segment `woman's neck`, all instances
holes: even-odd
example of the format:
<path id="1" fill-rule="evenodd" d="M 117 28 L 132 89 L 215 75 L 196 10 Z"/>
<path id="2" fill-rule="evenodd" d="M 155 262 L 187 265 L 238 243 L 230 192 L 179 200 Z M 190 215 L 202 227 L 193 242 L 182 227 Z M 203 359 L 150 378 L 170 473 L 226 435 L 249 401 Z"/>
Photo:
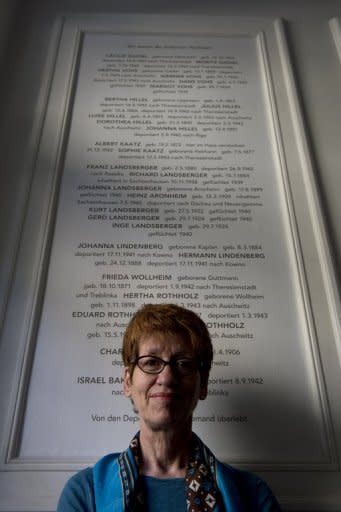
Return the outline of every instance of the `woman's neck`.
<path id="1" fill-rule="evenodd" d="M 185 476 L 190 447 L 191 431 L 187 429 L 180 432 L 170 431 L 153 431 L 141 429 L 140 438 L 142 457 L 142 464 L 140 470 L 142 474 L 149 476 L 153 476 L 157 478 L 172 478 Z"/>

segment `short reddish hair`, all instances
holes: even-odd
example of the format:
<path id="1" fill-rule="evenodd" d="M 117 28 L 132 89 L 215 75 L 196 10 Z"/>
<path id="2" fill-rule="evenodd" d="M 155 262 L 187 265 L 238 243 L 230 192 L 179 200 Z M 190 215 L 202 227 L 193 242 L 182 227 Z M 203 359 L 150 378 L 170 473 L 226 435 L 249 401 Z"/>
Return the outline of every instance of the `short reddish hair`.
<path id="1" fill-rule="evenodd" d="M 180 306 L 173 304 L 146 304 L 135 313 L 129 322 L 124 334 L 122 352 L 123 361 L 125 366 L 131 368 L 132 362 L 139 356 L 139 342 L 146 337 L 155 334 L 172 334 L 177 335 L 188 342 L 195 358 L 199 360 L 201 364 L 201 373 L 203 377 L 208 378 L 209 372 L 212 364 L 213 354 L 213 350 L 211 338 L 206 325 L 200 317 L 192 311 Z"/>

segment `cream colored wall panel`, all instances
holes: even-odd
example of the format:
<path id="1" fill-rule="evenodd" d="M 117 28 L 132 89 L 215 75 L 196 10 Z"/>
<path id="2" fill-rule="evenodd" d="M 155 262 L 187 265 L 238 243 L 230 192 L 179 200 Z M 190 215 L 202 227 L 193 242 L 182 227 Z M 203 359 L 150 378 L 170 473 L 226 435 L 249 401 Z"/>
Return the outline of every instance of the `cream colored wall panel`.
<path id="1" fill-rule="evenodd" d="M 286 468 L 282 460 L 264 463 L 244 461 L 247 466 L 262 471 L 285 506 L 292 510 L 340 510 L 339 442 L 341 431 L 341 414 L 339 402 L 340 376 L 340 308 L 337 279 L 326 233 L 327 229 L 320 202 L 311 147 L 308 140 L 291 65 L 283 25 L 280 21 L 246 18 L 227 19 L 207 18 L 178 17 L 149 16 L 145 18 L 116 16 L 111 19 L 101 17 L 71 16 L 66 19 L 62 34 L 57 23 L 50 63 L 46 72 L 45 91 L 52 78 L 52 87 L 46 107 L 46 117 L 41 137 L 29 203 L 1 346 L 1 379 L 0 408 L 6 412 L 1 422 L 2 471 L 0 477 L 0 510 L 53 510 L 61 486 L 72 470 L 82 467 L 85 462 L 80 456 L 27 457 L 21 451 L 21 435 L 25 417 L 26 392 L 31 376 L 31 365 L 35 357 L 36 342 L 53 233 L 60 182 L 63 178 L 65 153 L 73 107 L 74 94 L 82 55 L 82 39 L 86 33 L 98 32 L 150 34 L 179 34 L 203 37 L 211 37 L 243 34 L 256 39 L 263 67 L 262 72 L 269 108 L 269 125 L 273 131 L 273 149 L 279 164 L 284 201 L 286 205 L 289 244 L 292 248 L 293 266 L 299 298 L 299 314 L 306 336 L 306 361 L 309 371 L 315 413 L 322 425 L 321 443 L 326 447 L 326 457 L 317 457 L 317 463 L 290 460 Z M 52 74 L 53 60 L 57 46 L 57 39 L 60 43 L 57 64 Z M 335 20 L 332 26 L 334 36 L 340 29 Z M 292 422 L 301 416 L 299 411 L 293 417 Z M 94 457 L 87 457 L 87 461 L 92 462 Z M 278 395 L 272 400 L 277 403 Z"/>
<path id="2" fill-rule="evenodd" d="M 329 24 L 331 32 L 332 32 L 333 38 L 338 55 L 341 62 L 341 30 L 340 19 L 336 18 L 334 18 L 330 20 Z"/>

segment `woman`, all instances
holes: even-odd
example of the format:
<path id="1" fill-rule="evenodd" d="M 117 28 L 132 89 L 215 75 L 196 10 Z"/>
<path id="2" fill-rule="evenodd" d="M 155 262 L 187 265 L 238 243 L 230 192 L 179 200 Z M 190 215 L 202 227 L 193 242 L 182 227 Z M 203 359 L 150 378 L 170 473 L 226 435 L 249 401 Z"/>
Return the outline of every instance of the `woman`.
<path id="1" fill-rule="evenodd" d="M 204 400 L 207 395 L 208 378 L 213 356 L 212 344 L 206 325 L 195 313 L 179 306 L 165 304 L 161 305 L 145 305 L 131 318 L 123 338 L 124 392 L 131 400 L 140 420 L 140 431 L 134 438 L 125 452 L 108 455 L 98 461 L 94 467 L 83 470 L 70 479 L 64 489 L 59 501 L 57 512 L 147 511 L 152 512 L 188 511 L 275 512 L 281 509 L 266 484 L 257 476 L 233 468 L 218 461 L 210 451 L 192 431 L 192 416 L 198 400 Z"/>

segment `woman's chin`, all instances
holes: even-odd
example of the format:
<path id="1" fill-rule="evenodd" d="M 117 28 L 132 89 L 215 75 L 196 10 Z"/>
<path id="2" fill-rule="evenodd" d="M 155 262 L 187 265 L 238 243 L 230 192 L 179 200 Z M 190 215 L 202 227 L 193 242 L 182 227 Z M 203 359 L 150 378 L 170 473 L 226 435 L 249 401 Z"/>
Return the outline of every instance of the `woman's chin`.
<path id="1" fill-rule="evenodd" d="M 183 431 L 184 428 L 189 424 L 191 428 L 191 423 L 190 419 L 186 419 L 177 415 L 171 414 L 165 411 L 163 411 L 158 414 L 153 417 L 154 418 L 149 418 L 141 422 L 145 424 L 147 428 L 153 431 L 160 431 L 171 430 L 175 429 L 179 432 Z"/>

